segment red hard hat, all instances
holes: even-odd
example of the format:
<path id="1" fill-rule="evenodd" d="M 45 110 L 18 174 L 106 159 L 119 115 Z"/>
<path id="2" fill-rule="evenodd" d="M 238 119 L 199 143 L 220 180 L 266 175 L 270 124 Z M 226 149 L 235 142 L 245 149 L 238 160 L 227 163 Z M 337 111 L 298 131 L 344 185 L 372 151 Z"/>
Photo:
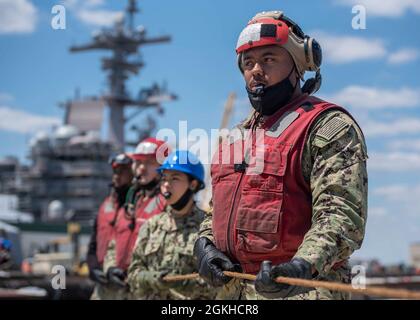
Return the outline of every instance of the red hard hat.
<path id="1" fill-rule="evenodd" d="M 121 153 L 110 158 L 109 161 L 113 169 L 114 169 L 120 166 L 130 166 L 132 163 L 132 159 L 127 154 Z"/>
<path id="2" fill-rule="evenodd" d="M 161 156 L 167 157 L 170 151 L 170 147 L 165 141 L 156 139 L 156 138 L 151 137 L 145 139 L 138 144 L 134 152 L 127 155 L 134 160 L 141 160 L 145 158 L 152 157 L 156 157 L 159 151 Z"/>
<path id="3" fill-rule="evenodd" d="M 307 80 L 303 88 L 307 85 L 308 92 L 315 92 L 319 89 L 321 82 L 320 68 L 322 61 L 322 51 L 318 42 L 313 38 L 305 34 L 299 26 L 299 25 L 283 14 L 283 11 L 270 11 L 257 13 L 242 31 L 239 36 L 236 47 L 236 51 L 238 58 L 238 65 L 241 72 L 244 72 L 242 65 L 242 56 L 245 51 L 257 47 L 273 45 L 278 45 L 286 49 L 291 56 L 301 79 L 303 80 L 305 71 L 312 71 L 317 73 L 311 84 Z"/>
<path id="4" fill-rule="evenodd" d="M 268 17 L 264 17 L 262 18 L 258 18 L 250 21 L 247 26 L 242 32 L 239 37 L 236 48 L 236 53 L 239 54 L 251 48 L 262 46 L 273 45 L 284 45 L 288 40 L 289 32 L 289 28 L 286 22 L 272 18 Z"/>

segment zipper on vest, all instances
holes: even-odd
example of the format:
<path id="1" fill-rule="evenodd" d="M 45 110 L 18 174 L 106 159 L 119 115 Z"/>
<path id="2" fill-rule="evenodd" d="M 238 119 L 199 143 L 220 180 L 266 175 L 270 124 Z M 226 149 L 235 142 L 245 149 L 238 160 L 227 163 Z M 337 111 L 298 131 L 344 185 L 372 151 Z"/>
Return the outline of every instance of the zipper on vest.
<path id="1" fill-rule="evenodd" d="M 227 242 L 227 248 L 228 254 L 232 257 L 233 257 L 232 253 L 233 251 L 234 250 L 230 250 L 234 248 L 233 242 L 234 238 L 235 231 L 234 229 L 231 235 L 229 235 L 229 231 L 231 228 L 233 212 L 235 208 L 236 207 L 237 207 L 236 203 L 236 199 L 238 191 L 241 185 L 242 179 L 244 175 L 245 171 L 241 171 L 238 180 L 235 190 L 232 203 L 232 207 L 231 207 L 228 220 L 228 224 L 226 232 L 227 238 L 226 236 Z"/>
<path id="2" fill-rule="evenodd" d="M 234 229 L 230 237 L 229 235 L 229 230 L 231 229 L 232 219 L 233 214 L 239 205 L 239 201 L 236 201 L 237 199 L 238 190 L 241 188 L 242 184 L 243 177 L 245 173 L 248 166 L 247 160 L 249 160 L 249 151 L 252 155 L 253 148 L 255 147 L 253 143 L 253 137 L 251 134 L 251 149 L 245 150 L 245 144 L 243 144 L 243 159 L 242 163 L 234 165 L 234 171 L 240 174 L 237 183 L 234 193 L 232 204 L 230 211 L 228 220 L 227 233 L 227 248 L 228 254 L 232 257 L 232 253 L 234 250 L 234 241 L 235 231 Z"/>
<path id="3" fill-rule="evenodd" d="M 233 197 L 232 206 L 230 209 L 230 212 L 228 220 L 227 233 L 227 250 L 230 256 L 233 256 L 231 252 L 234 252 L 234 240 L 235 232 L 234 228 L 233 231 L 229 237 L 229 230 L 231 230 L 232 218 L 233 214 L 238 206 L 238 201 L 236 201 L 238 192 L 242 184 L 242 180 L 248 166 L 248 162 L 247 164 L 246 160 L 248 157 L 247 151 L 244 150 L 244 154 L 242 163 L 238 164 L 234 164 L 234 170 L 235 172 L 240 174 L 239 178 L 237 180 L 237 184 L 234 193 Z M 252 145 L 251 147 L 251 153 L 252 151 Z"/>

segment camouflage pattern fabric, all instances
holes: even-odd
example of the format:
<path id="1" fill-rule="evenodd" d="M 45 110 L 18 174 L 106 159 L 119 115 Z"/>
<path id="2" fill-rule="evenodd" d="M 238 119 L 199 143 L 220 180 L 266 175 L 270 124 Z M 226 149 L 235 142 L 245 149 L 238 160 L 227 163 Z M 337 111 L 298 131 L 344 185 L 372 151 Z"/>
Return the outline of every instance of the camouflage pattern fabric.
<path id="1" fill-rule="evenodd" d="M 172 212 L 171 206 L 167 206 L 166 211 L 151 218 L 141 227 L 134 251 L 131 264 L 128 270 L 128 281 L 133 298 L 138 299 L 213 299 L 216 294 L 216 289 L 212 288 L 201 279 L 172 282 L 163 281 L 162 276 L 167 275 L 182 275 L 197 272 L 195 258 L 193 254 L 193 248 L 199 229 L 200 224 L 204 218 L 204 212 L 194 205 L 192 212 L 186 216 L 176 217 Z"/>

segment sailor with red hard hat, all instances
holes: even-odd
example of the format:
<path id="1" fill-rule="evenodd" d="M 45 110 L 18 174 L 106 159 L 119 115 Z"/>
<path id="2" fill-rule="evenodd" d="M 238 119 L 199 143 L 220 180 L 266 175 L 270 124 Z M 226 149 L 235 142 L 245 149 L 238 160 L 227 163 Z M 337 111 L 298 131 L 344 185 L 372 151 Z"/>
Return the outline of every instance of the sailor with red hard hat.
<path id="1" fill-rule="evenodd" d="M 112 168 L 112 179 L 110 195 L 104 200 L 100 207 L 94 222 L 93 230 L 88 248 L 87 261 L 89 269 L 89 274 L 91 279 L 97 283 L 92 298 L 95 299 L 107 299 L 111 293 L 109 285 L 110 285 L 109 279 L 103 269 L 104 260 L 107 252 L 110 241 L 113 241 L 116 223 L 119 216 L 124 215 L 124 206 L 127 193 L 130 187 L 133 176 L 131 170 L 132 160 L 125 154 L 119 154 L 111 158 L 109 162 Z"/>
<path id="2" fill-rule="evenodd" d="M 137 238 L 139 230 L 145 221 L 164 210 L 166 202 L 159 189 L 160 175 L 156 170 L 161 164 L 170 152 L 169 145 L 164 141 L 151 137 L 145 139 L 138 144 L 134 152 L 128 155 L 132 160 L 132 171 L 134 176 L 133 183 L 127 193 L 124 214 L 117 217 L 115 228 L 115 238 L 110 243 L 104 265 L 109 279 L 120 291 L 119 297 L 123 299 L 127 297 L 129 291 L 126 283 L 127 269 L 130 264 L 132 255 Z"/>
<path id="3" fill-rule="evenodd" d="M 311 289 L 274 282 L 277 276 L 345 282 L 349 281 L 348 259 L 353 252 L 360 248 L 364 237 L 367 214 L 367 154 L 365 140 L 359 126 L 346 109 L 312 95 L 321 87 L 321 46 L 315 39 L 305 34 L 298 25 L 280 11 L 260 12 L 251 19 L 239 36 L 236 48 L 239 68 L 245 80 L 246 90 L 253 110 L 247 119 L 233 129 L 229 137 L 221 142 L 212 162 L 211 170 L 213 195 L 212 210 L 202 224 L 200 233 L 194 247 L 200 275 L 213 285 L 222 287 L 220 297 L 231 299 L 348 299 L 347 294 L 321 289 Z M 230 278 L 224 272 L 238 270 L 256 275 L 256 283 Z M 305 72 L 315 72 L 315 77 L 304 80 Z"/>

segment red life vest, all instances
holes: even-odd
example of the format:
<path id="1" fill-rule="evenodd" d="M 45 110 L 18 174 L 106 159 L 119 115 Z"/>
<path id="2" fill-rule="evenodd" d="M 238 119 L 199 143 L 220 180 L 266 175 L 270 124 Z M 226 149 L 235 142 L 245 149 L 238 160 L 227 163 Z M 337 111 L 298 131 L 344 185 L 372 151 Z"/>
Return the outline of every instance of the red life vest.
<path id="1" fill-rule="evenodd" d="M 131 262 L 131 258 L 140 228 L 149 218 L 164 211 L 166 204 L 166 200 L 160 193 L 150 198 L 146 197 L 139 197 L 136 203 L 135 216 L 134 218 L 130 218 L 127 214 L 123 214 L 118 217 L 115 230 L 116 252 L 116 261 L 119 268 L 126 270 Z"/>
<path id="2" fill-rule="evenodd" d="M 113 196 L 108 196 L 101 205 L 97 217 L 97 233 L 96 237 L 97 247 L 96 252 L 97 258 L 99 263 L 102 264 L 107 251 L 108 245 L 113 237 L 114 228 L 117 217 L 121 212 L 123 208 L 119 208 L 117 200 Z"/>
<path id="3" fill-rule="evenodd" d="M 239 263 L 245 273 L 258 273 L 262 261 L 270 260 L 275 264 L 290 261 L 295 254 L 305 235 L 311 226 L 312 208 L 312 199 L 310 185 L 304 178 L 302 173 L 301 158 L 311 125 L 320 114 L 332 108 L 347 112 L 342 108 L 323 101 L 317 98 L 304 95 L 283 108 L 267 119 L 263 125 L 263 142 L 256 140 L 256 130 L 249 134 L 253 143 L 244 143 L 243 136 L 236 139 L 234 135 L 224 143 L 224 148 L 219 148 L 213 159 L 211 169 L 213 197 L 213 231 L 216 247 Z M 264 151 L 263 158 L 252 165 L 243 165 L 244 154 L 256 155 L 257 150 Z M 251 150 L 245 146 L 252 146 Z M 249 174 L 254 172 L 259 174 Z"/>

